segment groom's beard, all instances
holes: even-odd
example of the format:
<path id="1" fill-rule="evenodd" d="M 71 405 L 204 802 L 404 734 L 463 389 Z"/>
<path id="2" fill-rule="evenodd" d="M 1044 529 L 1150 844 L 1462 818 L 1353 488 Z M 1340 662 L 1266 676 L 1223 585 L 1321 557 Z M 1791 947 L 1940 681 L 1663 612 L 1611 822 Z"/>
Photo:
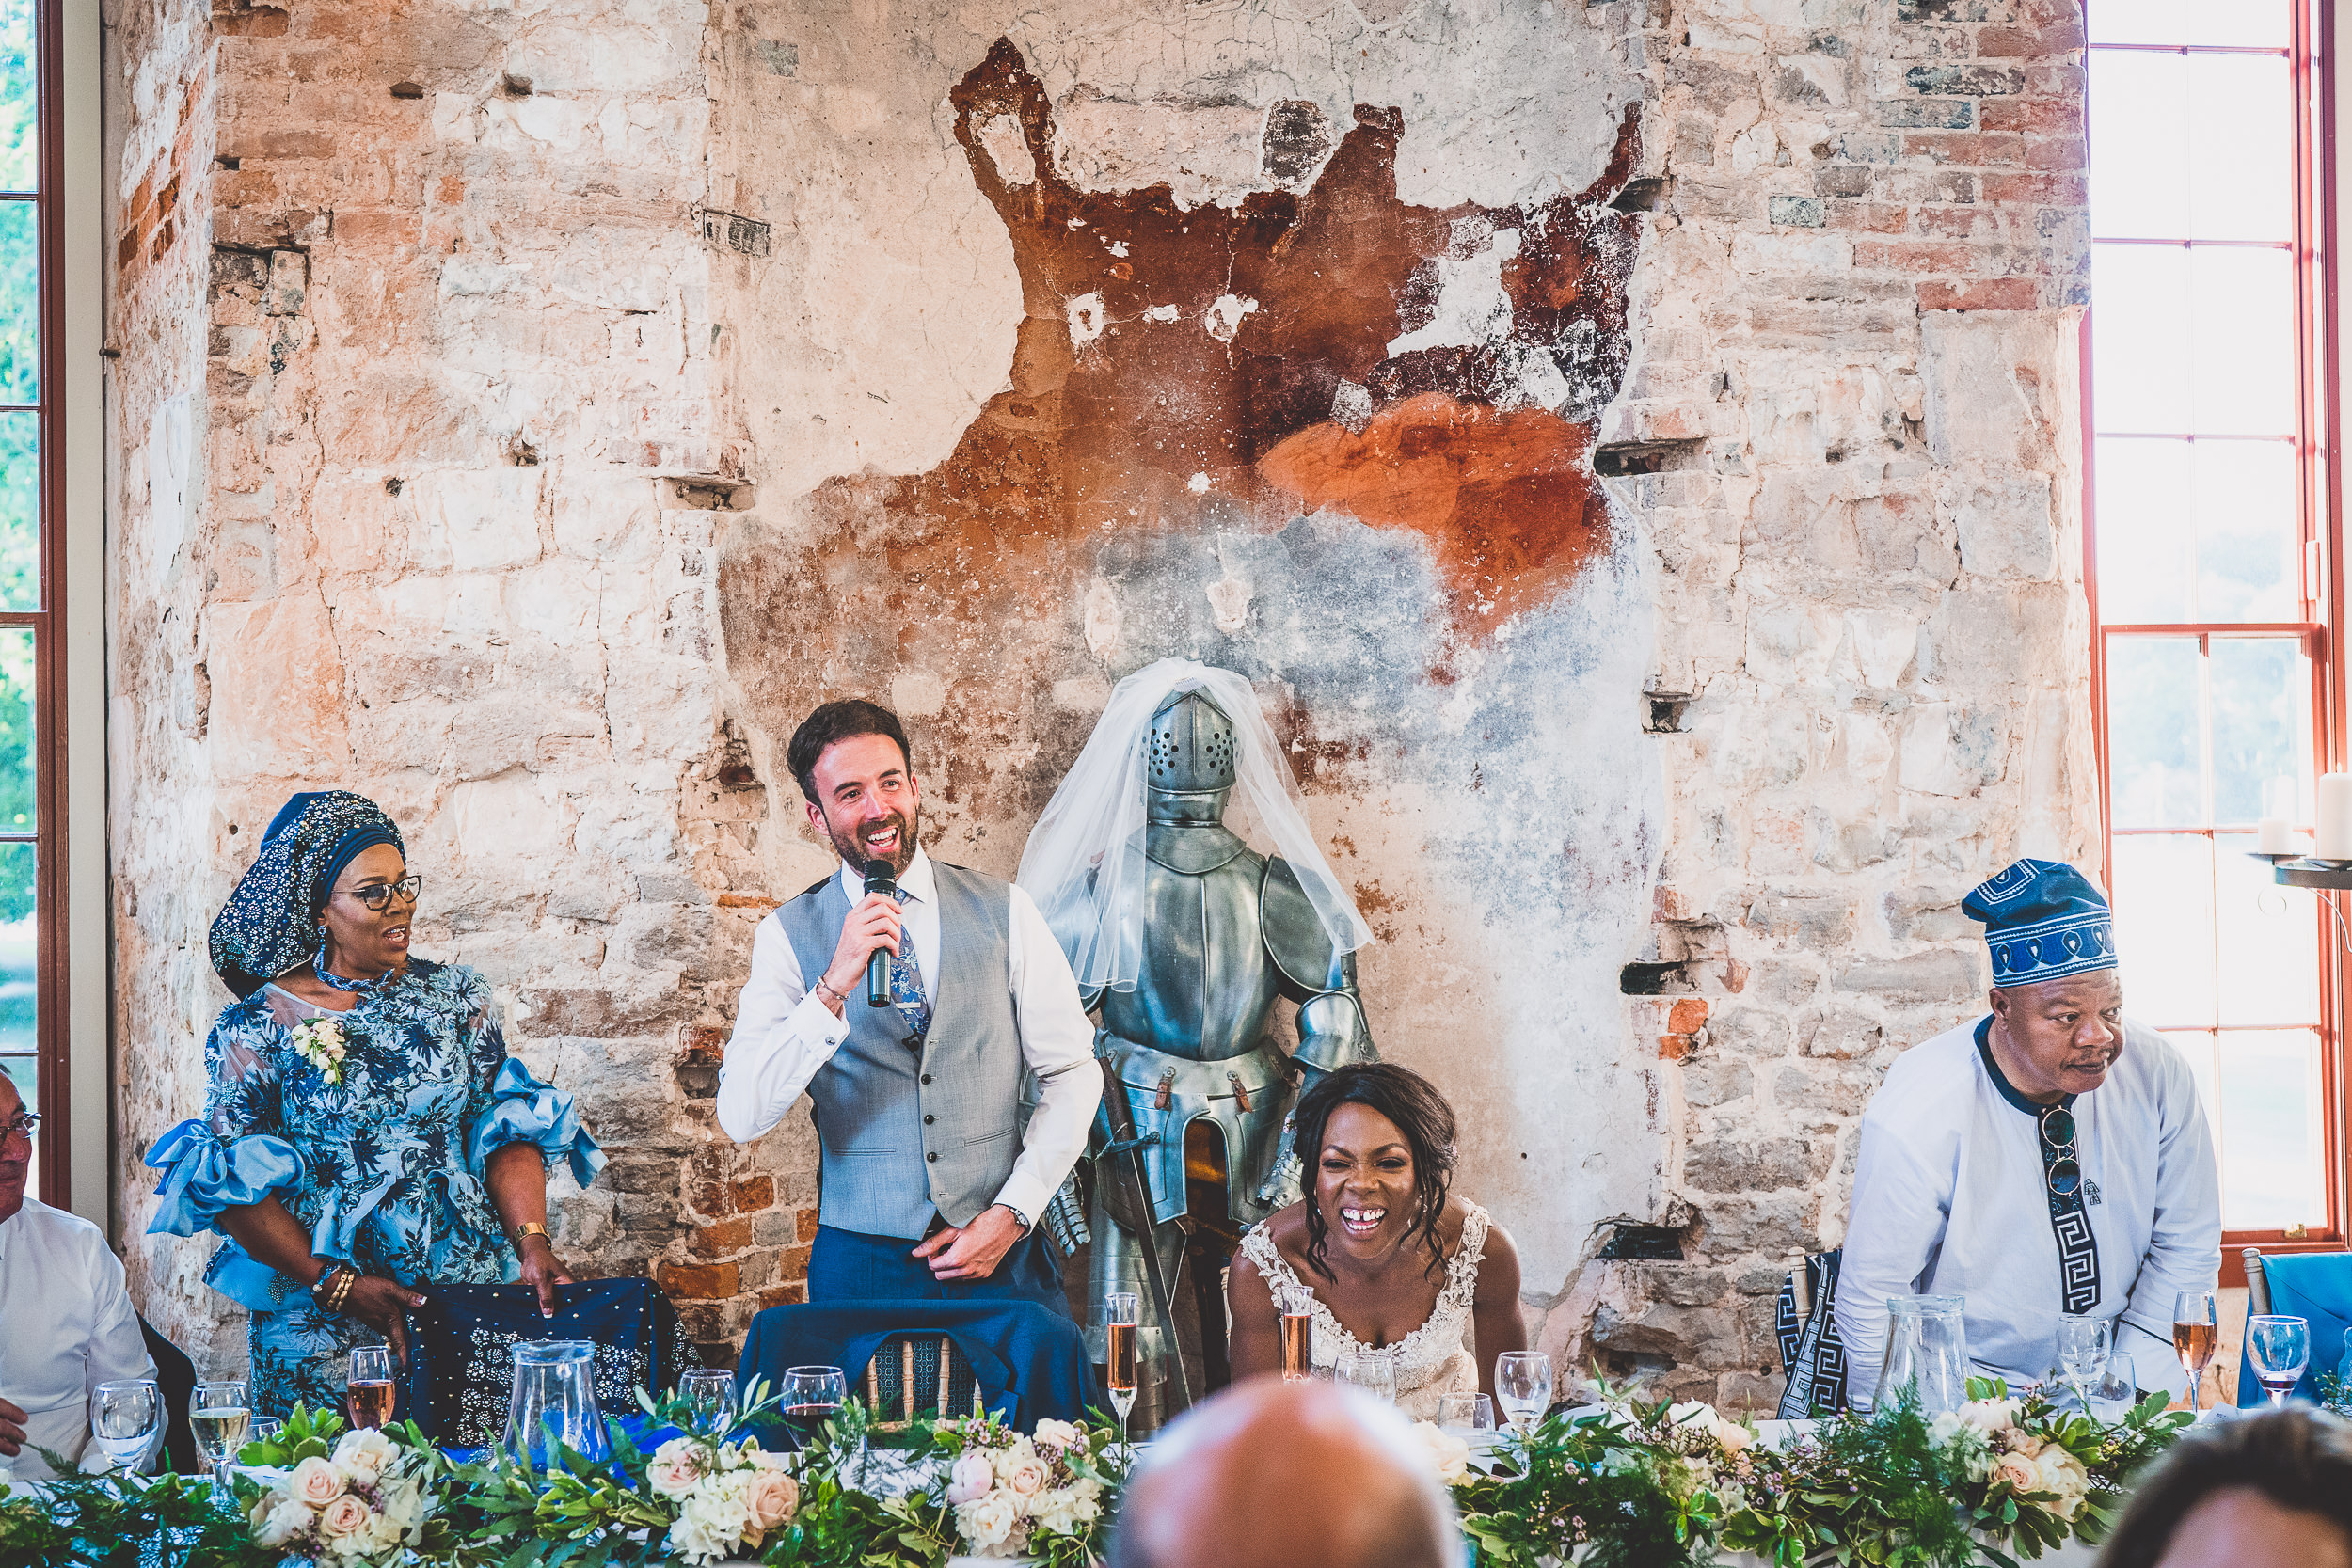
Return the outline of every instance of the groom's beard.
<path id="1" fill-rule="evenodd" d="M 848 864 L 861 872 L 872 859 L 885 859 L 891 863 L 894 879 L 904 876 L 915 851 L 919 813 L 914 817 L 896 813 L 886 817 L 846 830 L 834 830 L 828 819 L 829 835 L 837 854 Z M 885 832 L 894 826 L 898 829 L 897 845 L 887 852 L 870 847 L 866 840 L 872 834 Z"/>

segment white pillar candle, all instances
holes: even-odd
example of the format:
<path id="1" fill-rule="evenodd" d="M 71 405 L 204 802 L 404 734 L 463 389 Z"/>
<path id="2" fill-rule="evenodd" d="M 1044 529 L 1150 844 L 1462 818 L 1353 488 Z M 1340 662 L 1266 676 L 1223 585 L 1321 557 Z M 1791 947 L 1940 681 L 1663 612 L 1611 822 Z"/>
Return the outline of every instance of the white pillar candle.
<path id="1" fill-rule="evenodd" d="M 2352 861 L 2352 773 L 2328 773 L 2318 781 L 2315 856 L 2322 860 Z"/>
<path id="2" fill-rule="evenodd" d="M 2258 827 L 2258 853 L 2268 855 L 2293 855 L 2296 851 L 2293 832 L 2288 822 L 2281 818 L 2265 817 L 2260 820 Z"/>

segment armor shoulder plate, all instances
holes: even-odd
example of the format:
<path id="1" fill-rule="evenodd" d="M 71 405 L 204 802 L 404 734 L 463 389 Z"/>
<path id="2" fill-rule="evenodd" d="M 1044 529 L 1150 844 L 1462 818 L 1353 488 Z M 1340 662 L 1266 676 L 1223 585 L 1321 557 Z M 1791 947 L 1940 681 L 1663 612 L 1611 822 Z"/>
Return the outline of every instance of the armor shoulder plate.
<path id="1" fill-rule="evenodd" d="M 1261 885 L 1261 919 L 1264 949 L 1286 981 L 1300 991 L 1316 994 L 1332 987 L 1336 958 L 1333 942 L 1311 900 L 1284 859 L 1269 858 Z"/>

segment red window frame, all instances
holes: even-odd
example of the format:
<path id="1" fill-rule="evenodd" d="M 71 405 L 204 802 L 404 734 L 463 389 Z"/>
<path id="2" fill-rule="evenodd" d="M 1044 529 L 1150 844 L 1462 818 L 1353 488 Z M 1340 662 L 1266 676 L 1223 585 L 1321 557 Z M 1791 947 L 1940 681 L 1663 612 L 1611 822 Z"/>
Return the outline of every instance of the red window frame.
<path id="1" fill-rule="evenodd" d="M 2296 451 L 2302 543 L 2302 621 L 2284 623 L 2198 622 L 2106 625 L 2099 611 L 2095 493 L 2097 442 L 2100 436 L 2163 433 L 2100 432 L 2093 411 L 2091 303 L 2079 327 L 2084 570 L 2090 636 L 2092 720 L 2098 775 L 2103 877 L 2113 887 L 2113 840 L 2142 832 L 2211 837 L 2219 828 L 2117 831 L 2112 824 L 2106 702 L 2108 644 L 2120 636 L 2198 636 L 2201 649 L 2210 635 L 2289 635 L 2300 640 L 2312 669 L 2312 755 L 2319 771 L 2344 769 L 2352 754 L 2347 745 L 2344 651 L 2343 497 L 2334 237 L 2337 214 L 2333 58 L 2336 0 L 2284 0 L 2293 17 L 2288 54 L 2296 131 L 2292 140 L 2296 354 Z M 2352 998 L 2352 964 L 2339 934 L 2352 919 L 2352 894 L 2321 894 L 2337 906 L 2320 924 L 2320 1078 L 2325 1218 L 2316 1228 L 2224 1231 L 2223 1283 L 2243 1286 L 2242 1246 L 2266 1251 L 2342 1251 L 2346 1243 L 2344 1152 L 2352 1146 L 2352 1109 L 2346 1102 L 2347 998 Z M 2086 48 L 2086 88 L 2090 54 L 2101 52 L 2239 53 L 2191 46 L 2105 44 Z M 2092 243 L 2174 243 L 2116 236 Z"/>

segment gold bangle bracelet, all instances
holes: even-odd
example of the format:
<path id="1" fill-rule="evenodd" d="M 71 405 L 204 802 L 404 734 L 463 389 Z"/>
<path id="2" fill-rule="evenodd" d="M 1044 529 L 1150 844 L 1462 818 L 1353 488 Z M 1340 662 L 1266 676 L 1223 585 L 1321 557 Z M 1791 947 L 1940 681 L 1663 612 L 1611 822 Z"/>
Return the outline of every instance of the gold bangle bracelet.
<path id="1" fill-rule="evenodd" d="M 513 1239 L 516 1246 L 525 1239 L 534 1235 L 544 1239 L 548 1238 L 548 1232 L 545 1225 L 537 1222 L 526 1222 L 516 1227 Z"/>

